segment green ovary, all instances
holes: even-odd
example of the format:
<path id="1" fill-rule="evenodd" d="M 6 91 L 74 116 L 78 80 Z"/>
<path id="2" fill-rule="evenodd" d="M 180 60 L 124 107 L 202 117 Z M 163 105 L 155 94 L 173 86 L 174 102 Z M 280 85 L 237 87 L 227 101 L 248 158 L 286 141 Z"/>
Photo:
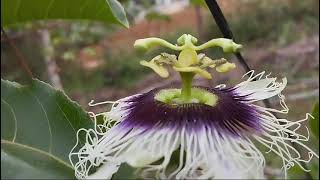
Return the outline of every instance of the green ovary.
<path id="1" fill-rule="evenodd" d="M 191 91 L 190 98 L 186 99 L 182 97 L 181 93 L 181 89 L 165 89 L 161 90 L 155 95 L 154 99 L 161 102 L 168 104 L 175 105 L 182 104 L 195 103 L 199 103 L 208 105 L 213 107 L 217 104 L 218 98 L 218 96 L 203 89 L 197 88 L 191 88 Z"/>

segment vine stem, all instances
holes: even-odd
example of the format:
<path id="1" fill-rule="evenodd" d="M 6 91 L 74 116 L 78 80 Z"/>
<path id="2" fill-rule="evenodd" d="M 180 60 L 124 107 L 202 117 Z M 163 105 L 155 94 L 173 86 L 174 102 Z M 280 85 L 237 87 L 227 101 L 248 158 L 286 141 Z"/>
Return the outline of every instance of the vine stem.
<path id="1" fill-rule="evenodd" d="M 26 62 L 25 58 L 24 57 L 15 44 L 8 36 L 2 27 L 1 26 L 1 31 L 4 37 L 9 44 L 13 49 L 14 50 L 20 65 L 22 68 L 26 73 L 30 80 L 31 79 L 33 78 L 33 75 L 29 67 Z"/>
<path id="2" fill-rule="evenodd" d="M 217 0 L 205 0 L 206 3 L 216 23 L 224 37 L 229 39 L 233 39 L 234 42 L 236 42 L 233 35 L 231 30 L 221 10 L 219 4 L 215 1 Z M 251 69 L 243 57 L 240 52 L 235 52 L 237 53 L 234 53 L 241 65 L 245 70 L 247 72 L 251 71 Z M 267 108 L 271 108 L 271 104 L 269 100 L 268 99 L 266 99 L 262 101 Z M 300 153 L 300 151 L 301 151 L 299 147 L 297 147 L 296 143 L 292 142 L 291 141 L 292 146 Z M 305 175 L 307 179 L 312 179 L 310 172 L 305 172 Z M 306 169 L 307 169 L 307 165 L 305 162 L 301 162 L 302 167 Z M 277 119 L 278 117 L 274 114 Z"/>

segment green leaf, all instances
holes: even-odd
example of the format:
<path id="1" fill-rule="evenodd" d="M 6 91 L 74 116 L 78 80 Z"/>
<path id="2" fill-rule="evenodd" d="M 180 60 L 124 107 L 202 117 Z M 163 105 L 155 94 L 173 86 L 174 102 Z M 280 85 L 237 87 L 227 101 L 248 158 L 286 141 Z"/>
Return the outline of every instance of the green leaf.
<path id="1" fill-rule="evenodd" d="M 16 23 L 23 22 L 38 20 L 61 19 L 77 19 L 96 20 L 104 22 L 108 24 L 118 24 L 127 27 L 129 26 L 127 18 L 124 10 L 120 3 L 116 0 L 1 0 L 1 27 Z"/>
<path id="2" fill-rule="evenodd" d="M 74 178 L 73 169 L 69 162 L 68 154 L 72 148 L 76 143 L 76 133 L 79 128 L 92 128 L 93 124 L 85 111 L 77 104 L 71 100 L 61 91 L 55 89 L 49 85 L 38 80 L 32 80 L 31 86 L 23 86 L 17 83 L 1 80 L 1 171 L 2 173 L 1 178 L 7 179 L 18 178 L 49 178 L 53 179 L 64 178 Z M 84 137 L 80 137 L 80 143 L 84 141 Z"/>
<path id="3" fill-rule="evenodd" d="M 35 149 L 31 147 L 22 145 L 17 143 L 13 143 L 9 141 L 1 140 L 1 167 L 2 165 L 1 173 L 2 171 L 1 178 L 4 179 L 10 178 L 15 179 L 24 179 L 41 178 L 43 177 L 52 179 L 55 178 L 73 178 L 73 171 L 68 164 L 56 158 L 50 154 L 46 152 Z"/>
<path id="4" fill-rule="evenodd" d="M 311 169 L 310 173 L 313 179 L 319 179 L 319 161 L 317 160 L 313 160 L 309 165 L 310 169 L 309 167 L 310 171 Z"/>
<path id="5" fill-rule="evenodd" d="M 310 127 L 313 134 L 319 139 L 319 102 L 317 102 L 314 106 L 313 108 L 312 115 L 314 118 L 315 119 L 311 119 L 310 122 Z"/>
<path id="6" fill-rule="evenodd" d="M 298 166 L 296 165 L 292 167 L 288 170 L 288 179 L 306 179 L 305 176 L 305 171 L 304 171 Z"/>
<path id="7" fill-rule="evenodd" d="M 135 173 L 136 169 L 132 167 L 125 163 L 122 163 L 118 171 L 112 176 L 112 180 L 122 180 L 127 179 L 125 180 L 133 179 L 137 179 L 137 177 Z"/>

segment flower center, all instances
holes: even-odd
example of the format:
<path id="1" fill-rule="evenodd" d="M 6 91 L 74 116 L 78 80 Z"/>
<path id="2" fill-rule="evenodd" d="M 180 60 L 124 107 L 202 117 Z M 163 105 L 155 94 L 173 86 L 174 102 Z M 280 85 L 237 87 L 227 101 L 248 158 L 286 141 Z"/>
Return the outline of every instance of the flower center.
<path id="1" fill-rule="evenodd" d="M 191 97 L 187 99 L 183 98 L 181 91 L 183 90 L 179 89 L 164 89 L 159 91 L 154 97 L 155 100 L 168 104 L 175 105 L 193 103 L 199 103 L 208 105 L 213 107 L 217 104 L 218 98 L 218 96 L 214 94 L 203 89 L 197 88 L 191 88 L 190 96 Z"/>
<path id="2" fill-rule="evenodd" d="M 207 92 L 195 90 L 191 96 L 192 81 L 195 75 L 199 75 L 207 79 L 211 79 L 212 77 L 210 73 L 205 69 L 210 68 L 215 68 L 217 72 L 222 73 L 228 72 L 237 66 L 233 63 L 229 63 L 225 58 L 214 60 L 202 54 L 198 54 L 197 52 L 209 47 L 217 46 L 222 48 L 224 52 L 237 52 L 242 46 L 233 42 L 232 40 L 223 38 L 213 39 L 197 47 L 197 39 L 189 34 L 185 34 L 176 40 L 178 44 L 174 45 L 160 38 L 149 38 L 136 40 L 134 45 L 136 49 L 147 50 L 155 46 L 160 45 L 180 52 L 178 58 L 174 55 L 171 55 L 166 53 L 162 53 L 149 61 L 140 61 L 140 64 L 150 68 L 163 78 L 167 78 L 169 76 L 169 72 L 165 66 L 171 66 L 175 71 L 179 72 L 182 82 L 182 87 L 180 92 L 179 90 L 180 95 L 174 93 L 174 95 L 178 97 L 169 98 L 169 103 L 184 104 L 184 103 L 205 102 L 205 104 L 211 104 L 217 100 L 212 101 L 215 96 Z M 205 98 L 198 96 L 198 94 L 210 97 L 208 103 Z"/>

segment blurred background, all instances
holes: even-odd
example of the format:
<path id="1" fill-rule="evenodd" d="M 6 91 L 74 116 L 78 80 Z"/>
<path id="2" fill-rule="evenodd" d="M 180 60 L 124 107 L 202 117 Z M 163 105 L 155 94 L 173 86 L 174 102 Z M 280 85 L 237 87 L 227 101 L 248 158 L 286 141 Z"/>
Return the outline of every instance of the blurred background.
<path id="1" fill-rule="evenodd" d="M 138 64 L 140 60 L 149 60 L 162 52 L 174 53 L 160 48 L 144 54 L 137 53 L 133 48 L 133 44 L 136 39 L 154 36 L 163 38 L 173 43 L 183 34 L 188 33 L 198 38 L 200 44 L 214 38 L 223 37 L 203 1 L 195 0 L 133 0 L 131 1 L 120 1 L 124 7 L 130 22 L 130 28 L 126 29 L 121 27 L 107 26 L 102 23 L 83 21 L 51 21 L 30 23 L 18 25 L 5 31 L 13 41 L 23 56 L 26 64 L 35 77 L 50 84 L 59 89 L 63 89 L 68 96 L 82 105 L 86 110 L 95 111 L 104 110 L 89 108 L 87 104 L 92 99 L 98 101 L 113 100 L 161 86 L 179 86 L 179 76 L 172 71 L 170 78 L 162 79 L 150 70 Z M 257 72 L 265 71 L 281 77 L 285 75 L 288 79 L 288 85 L 284 92 L 286 96 L 287 104 L 290 109 L 289 118 L 296 120 L 305 118 L 305 112 L 310 112 L 314 103 L 319 100 L 319 0 L 218 0 L 221 8 L 226 17 L 237 42 L 243 45 L 242 53 L 250 66 Z M 1 78 L 25 84 L 28 78 L 23 70 L 14 50 L 8 43 L 6 39 L 1 38 Z M 240 78 L 245 72 L 232 54 L 223 54 L 220 49 L 208 49 L 204 53 L 213 58 L 224 57 L 238 64 L 238 69 L 224 75 L 218 74 L 212 71 L 213 77 L 211 81 L 196 78 L 194 84 L 209 86 L 214 86 L 221 83 L 231 85 L 241 82 Z M 313 137 L 309 145 L 318 150 L 319 143 Z M 270 168 L 268 173 L 276 177 L 279 170 Z M 294 177 L 302 176 L 300 170 L 292 169 Z M 273 107 L 280 107 L 276 97 L 271 102 Z M 269 157 L 268 166 L 279 162 Z"/>

